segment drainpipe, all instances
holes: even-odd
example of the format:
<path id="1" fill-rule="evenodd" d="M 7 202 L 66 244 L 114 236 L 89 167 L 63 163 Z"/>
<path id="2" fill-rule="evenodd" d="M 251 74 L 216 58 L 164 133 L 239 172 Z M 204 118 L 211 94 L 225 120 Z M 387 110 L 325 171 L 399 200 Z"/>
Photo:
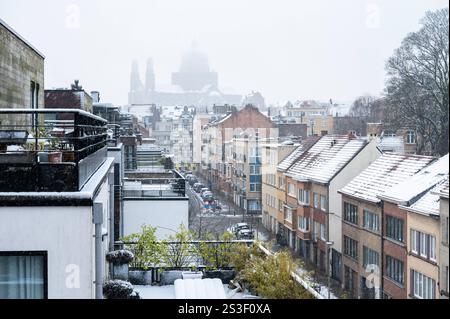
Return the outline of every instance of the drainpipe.
<path id="1" fill-rule="evenodd" d="M 103 267 L 102 234 L 103 212 L 103 203 L 94 203 L 93 210 L 93 222 L 95 225 L 95 299 L 103 299 Z"/>
<path id="2" fill-rule="evenodd" d="M 109 239 L 109 250 L 112 251 L 114 250 L 114 240 L 115 242 L 114 230 L 115 224 L 114 226 L 115 216 L 115 204 L 114 195 L 115 191 L 114 186 L 114 179 L 115 173 L 111 171 L 108 175 L 109 192 L 110 196 L 109 203 L 110 203 L 109 208 Z"/>

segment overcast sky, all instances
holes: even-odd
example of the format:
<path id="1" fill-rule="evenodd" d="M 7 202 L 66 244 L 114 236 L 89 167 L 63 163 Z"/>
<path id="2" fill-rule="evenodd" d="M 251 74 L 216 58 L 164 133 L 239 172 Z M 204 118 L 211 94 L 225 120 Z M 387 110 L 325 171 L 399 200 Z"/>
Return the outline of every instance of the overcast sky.
<path id="1" fill-rule="evenodd" d="M 222 91 L 245 94 L 253 90 L 261 92 L 268 103 L 283 104 L 288 100 L 307 99 L 350 101 L 364 93 L 379 94 L 383 90 L 385 77 L 384 63 L 407 33 L 419 29 L 419 21 L 426 11 L 446 7 L 446 0 L 338 0 L 291 1 L 237 0 L 129 0 L 125 1 L 103 0 L 39 0 L 0 0 L 0 17 L 42 52 L 46 56 L 45 69 L 45 88 L 66 87 L 77 78 L 87 91 L 100 90 L 102 101 L 121 105 L 127 103 L 131 62 L 134 57 L 140 62 L 141 78 L 144 79 L 146 58 L 153 57 L 157 84 L 170 84 L 170 74 L 178 69 L 182 55 L 195 40 L 199 49 L 208 55 L 211 68 L 219 73 L 219 85 Z"/>

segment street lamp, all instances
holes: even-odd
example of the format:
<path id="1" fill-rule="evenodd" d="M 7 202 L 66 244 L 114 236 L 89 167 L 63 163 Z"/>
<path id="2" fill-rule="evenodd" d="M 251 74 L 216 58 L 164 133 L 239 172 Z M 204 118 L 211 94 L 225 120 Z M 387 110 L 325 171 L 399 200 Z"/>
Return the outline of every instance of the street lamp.
<path id="1" fill-rule="evenodd" d="M 329 251 L 331 247 L 334 243 L 333 241 L 327 241 L 326 244 L 327 248 L 326 252 L 327 256 L 327 285 L 328 295 L 328 299 L 330 299 L 330 287 L 331 281 L 330 266 L 330 262 Z"/>

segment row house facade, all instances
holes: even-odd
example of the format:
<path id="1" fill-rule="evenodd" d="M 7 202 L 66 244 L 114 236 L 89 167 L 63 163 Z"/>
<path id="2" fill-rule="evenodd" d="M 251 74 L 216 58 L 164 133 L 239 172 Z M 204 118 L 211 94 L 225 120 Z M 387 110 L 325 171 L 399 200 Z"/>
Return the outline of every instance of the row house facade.
<path id="1" fill-rule="evenodd" d="M 236 187 L 233 191 L 233 185 L 240 182 L 241 186 L 242 203 L 246 208 L 247 193 L 243 193 L 242 189 L 254 193 L 258 193 L 259 200 L 259 204 L 254 203 L 250 205 L 259 205 L 258 211 L 261 211 L 260 198 L 261 200 L 261 158 L 261 143 L 270 138 L 276 138 L 277 134 L 276 126 L 268 117 L 263 114 L 255 107 L 251 105 L 248 105 L 239 111 L 231 113 L 222 118 L 206 125 L 203 130 L 207 132 L 202 139 L 207 145 L 202 151 L 207 154 L 201 157 L 208 161 L 207 163 L 202 163 L 205 168 L 202 173 L 208 181 L 212 189 L 221 192 L 232 200 L 235 200 Z M 250 178 L 246 179 L 244 184 L 248 184 L 248 190 L 243 184 L 243 178 L 252 175 L 259 176 L 254 178 L 259 181 L 251 181 Z M 240 176 L 236 176 L 235 170 L 241 171 Z"/>
<path id="2" fill-rule="evenodd" d="M 438 245 L 441 235 L 439 197 L 435 192 L 439 192 L 443 184 L 448 177 L 448 154 L 426 167 L 416 174 L 399 184 L 393 187 L 384 194 L 378 197 L 383 200 L 382 276 L 381 287 L 384 298 L 404 299 L 409 298 L 430 299 L 439 298 L 440 294 L 439 269 L 438 265 L 440 260 Z"/>
<path id="3" fill-rule="evenodd" d="M 449 299 L 449 232 L 449 182 L 448 178 L 441 190 L 437 194 L 439 195 L 440 199 L 439 203 L 440 217 L 441 240 L 439 244 L 440 262 L 439 260 L 440 278 L 440 294 L 442 299 Z"/>
<path id="4" fill-rule="evenodd" d="M 343 258 L 343 287 L 348 291 L 351 298 L 380 298 L 380 281 L 379 277 L 381 264 L 382 246 L 381 230 L 383 209 L 382 201 L 377 197 L 404 180 L 418 172 L 434 159 L 430 157 L 385 153 L 380 157 L 342 189 L 338 192 L 342 195 L 342 209 L 343 213 L 342 226 Z"/>
<path id="5" fill-rule="evenodd" d="M 289 246 L 297 251 L 301 257 L 313 263 L 317 269 L 328 273 L 336 280 L 341 281 L 342 275 L 342 214 L 341 198 L 337 191 L 344 186 L 359 173 L 379 157 L 380 153 L 375 144 L 364 139 L 356 138 L 353 134 L 347 135 L 324 135 L 310 148 L 304 152 L 284 174 L 285 178 L 286 201 L 284 205 L 284 225 L 283 229 Z"/>
<path id="6" fill-rule="evenodd" d="M 292 143 L 291 144 L 281 143 L 269 143 L 262 146 L 262 208 L 263 213 L 262 220 L 264 227 L 274 233 L 275 231 L 277 221 L 276 217 L 278 212 L 278 201 L 277 170 L 277 165 L 293 152 L 297 148 L 301 145 Z"/>

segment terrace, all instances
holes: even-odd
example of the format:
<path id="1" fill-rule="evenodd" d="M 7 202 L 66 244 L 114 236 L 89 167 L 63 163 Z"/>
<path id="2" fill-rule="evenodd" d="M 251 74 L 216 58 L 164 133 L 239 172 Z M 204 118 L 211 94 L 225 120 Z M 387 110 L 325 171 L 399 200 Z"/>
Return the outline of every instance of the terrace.
<path id="1" fill-rule="evenodd" d="M 107 121 L 99 117 L 81 110 L 55 109 L 0 109 L 0 192 L 75 192 L 80 190 L 107 158 Z"/>

